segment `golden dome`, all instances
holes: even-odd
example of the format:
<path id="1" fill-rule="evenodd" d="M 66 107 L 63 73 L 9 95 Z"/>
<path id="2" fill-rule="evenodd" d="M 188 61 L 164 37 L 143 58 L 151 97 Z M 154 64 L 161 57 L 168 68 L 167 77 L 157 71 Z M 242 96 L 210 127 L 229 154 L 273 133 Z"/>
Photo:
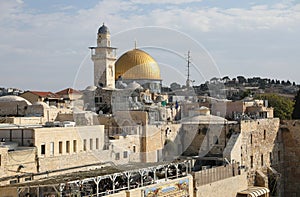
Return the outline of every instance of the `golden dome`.
<path id="1" fill-rule="evenodd" d="M 115 75 L 116 81 L 121 75 L 122 79 L 124 79 L 137 80 L 135 79 L 161 80 L 160 75 L 160 69 L 156 61 L 147 53 L 141 50 L 137 49 L 133 49 L 125 53 L 116 61 L 115 66 Z"/>

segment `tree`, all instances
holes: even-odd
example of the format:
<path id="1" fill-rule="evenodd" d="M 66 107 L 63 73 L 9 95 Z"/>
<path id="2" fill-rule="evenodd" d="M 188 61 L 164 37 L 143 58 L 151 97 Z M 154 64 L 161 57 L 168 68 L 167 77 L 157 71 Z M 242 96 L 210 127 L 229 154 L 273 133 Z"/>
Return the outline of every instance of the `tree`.
<path id="1" fill-rule="evenodd" d="M 291 100 L 281 96 L 274 94 L 264 94 L 256 97 L 257 99 L 268 100 L 269 106 L 274 108 L 274 116 L 279 118 L 283 120 L 291 119 L 292 117 L 294 102 Z"/>
<path id="2" fill-rule="evenodd" d="M 172 90 L 176 90 L 181 88 L 181 85 L 175 82 L 174 82 L 170 84 L 170 87 Z"/>
<path id="3" fill-rule="evenodd" d="M 300 119 L 300 89 L 295 97 L 294 102 L 295 100 L 294 110 L 293 108 L 292 118 L 295 119 Z"/>
<path id="4" fill-rule="evenodd" d="M 245 77 L 243 76 L 237 76 L 238 82 L 238 83 L 243 84 L 241 83 L 246 83 L 247 81 Z"/>

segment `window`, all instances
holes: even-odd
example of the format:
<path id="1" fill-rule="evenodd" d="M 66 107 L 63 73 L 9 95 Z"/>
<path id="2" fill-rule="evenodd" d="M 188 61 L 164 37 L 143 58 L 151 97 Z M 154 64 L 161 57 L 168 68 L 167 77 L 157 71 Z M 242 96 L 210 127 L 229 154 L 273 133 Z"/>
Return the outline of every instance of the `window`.
<path id="1" fill-rule="evenodd" d="M 95 103 L 102 103 L 103 101 L 102 97 L 95 97 Z"/>
<path id="2" fill-rule="evenodd" d="M 93 139 L 90 139 L 90 150 L 93 150 Z"/>
<path id="3" fill-rule="evenodd" d="M 250 144 L 252 144 L 252 134 L 250 134 Z"/>
<path id="4" fill-rule="evenodd" d="M 263 154 L 261 154 L 261 166 L 265 165 L 264 164 Z"/>
<path id="5" fill-rule="evenodd" d="M 253 156 L 250 156 L 250 167 L 253 168 Z"/>
<path id="6" fill-rule="evenodd" d="M 11 179 L 10 184 L 14 184 L 19 182 L 16 180 L 12 180 Z"/>
<path id="7" fill-rule="evenodd" d="M 279 162 L 281 158 L 280 157 L 280 151 L 278 151 L 278 162 Z"/>
<path id="8" fill-rule="evenodd" d="M 75 140 L 73 140 L 73 152 L 77 152 L 77 141 Z"/>
<path id="9" fill-rule="evenodd" d="M 70 153 L 70 141 L 66 141 L 66 153 Z"/>
<path id="10" fill-rule="evenodd" d="M 115 156 L 115 160 L 119 160 L 120 158 L 120 153 L 116 153 Z"/>
<path id="11" fill-rule="evenodd" d="M 31 177 L 27 177 L 26 176 L 25 181 L 31 181 L 32 180 Z"/>
<path id="12" fill-rule="evenodd" d="M 59 141 L 59 154 L 62 154 L 62 141 Z"/>
<path id="13" fill-rule="evenodd" d="M 128 157 L 128 153 L 129 152 L 125 151 L 123 153 L 123 158 L 127 158 Z"/>
<path id="14" fill-rule="evenodd" d="M 1 165 L 1 153 L 0 155 L 0 167 Z"/>
<path id="15" fill-rule="evenodd" d="M 50 156 L 53 156 L 54 154 L 54 142 L 50 142 Z"/>
<path id="16" fill-rule="evenodd" d="M 96 138 L 96 148 L 98 151 L 99 147 L 99 138 Z"/>
<path id="17" fill-rule="evenodd" d="M 136 151 L 136 147 L 137 146 L 133 145 L 133 150 L 134 154 Z"/>
<path id="18" fill-rule="evenodd" d="M 85 138 L 83 141 L 83 151 L 86 151 L 86 144 L 87 142 Z"/>
<path id="19" fill-rule="evenodd" d="M 45 150 L 46 152 L 45 148 L 45 144 L 41 144 L 41 155 L 45 155 Z"/>
<path id="20" fill-rule="evenodd" d="M 266 139 L 266 130 L 264 130 L 264 135 L 263 133 L 264 139 L 265 141 Z"/>
<path id="21" fill-rule="evenodd" d="M 269 155 L 270 162 L 272 165 L 272 152 L 270 152 Z"/>

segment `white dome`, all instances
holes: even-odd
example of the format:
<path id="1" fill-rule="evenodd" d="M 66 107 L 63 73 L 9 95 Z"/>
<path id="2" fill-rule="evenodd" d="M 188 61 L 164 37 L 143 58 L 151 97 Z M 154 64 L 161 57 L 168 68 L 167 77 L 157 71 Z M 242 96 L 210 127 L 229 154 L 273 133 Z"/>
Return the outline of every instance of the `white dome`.
<path id="1" fill-rule="evenodd" d="M 90 91 L 94 91 L 98 88 L 95 86 L 89 86 L 84 90 Z"/>
<path id="2" fill-rule="evenodd" d="M 57 107 L 53 105 L 51 105 L 50 108 L 53 109 L 57 109 Z"/>
<path id="3" fill-rule="evenodd" d="M 0 97 L 0 102 L 13 102 L 20 101 L 24 101 L 29 105 L 31 105 L 31 103 L 27 100 L 19 96 L 11 95 L 6 95 L 8 96 L 4 96 Z"/>

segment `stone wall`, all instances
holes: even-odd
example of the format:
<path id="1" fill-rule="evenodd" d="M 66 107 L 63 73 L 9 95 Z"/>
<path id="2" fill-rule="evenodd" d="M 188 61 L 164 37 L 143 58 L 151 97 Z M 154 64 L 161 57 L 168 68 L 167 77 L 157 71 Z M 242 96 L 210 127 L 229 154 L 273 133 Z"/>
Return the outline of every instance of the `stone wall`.
<path id="1" fill-rule="evenodd" d="M 269 119 L 245 120 L 240 122 L 240 129 L 242 141 L 242 146 L 236 148 L 236 151 L 241 151 L 241 164 L 249 168 L 251 173 L 253 173 L 257 170 L 261 170 L 264 172 L 266 172 L 267 167 L 271 166 L 272 154 L 274 147 L 275 141 L 279 128 L 279 118 L 271 118 Z"/>
<path id="2" fill-rule="evenodd" d="M 195 188 L 194 197 L 208 197 L 232 196 L 232 197 L 237 195 L 237 192 L 244 190 L 248 188 L 247 179 L 247 175 L 245 172 L 244 174 L 232 177 L 201 186 Z"/>
<path id="3" fill-rule="evenodd" d="M 29 105 L 29 103 L 25 101 L 3 101 L 1 102 L 0 103 L 0 116 L 24 116 L 26 114 L 26 110 Z"/>
<path id="4" fill-rule="evenodd" d="M 40 128 L 34 129 L 34 144 L 37 148 L 38 152 L 37 155 L 39 159 L 40 165 L 40 171 L 55 170 L 61 168 L 66 168 L 88 164 L 104 161 L 94 155 L 98 152 L 102 152 L 104 145 L 104 125 L 96 125 L 98 126 L 74 127 L 62 127 L 44 128 Z"/>
<path id="5" fill-rule="evenodd" d="M 148 158 L 144 158 L 146 162 L 157 162 L 158 160 L 171 159 L 181 154 L 181 145 L 180 139 L 178 135 L 180 131 L 181 127 L 181 124 L 166 124 L 162 125 L 147 125 L 145 129 L 146 133 L 143 136 L 143 142 L 141 151 L 147 154 L 143 154 Z"/>
<path id="6" fill-rule="evenodd" d="M 207 153 L 212 154 L 219 154 L 219 155 L 223 153 L 224 148 L 228 142 L 232 132 L 239 130 L 238 125 L 234 123 L 232 124 L 214 124 L 213 122 L 210 124 L 183 124 L 182 129 L 183 150 L 185 155 L 198 155 L 203 156 L 207 154 Z"/>
<path id="7" fill-rule="evenodd" d="M 0 148 L 0 178 L 2 178 L 12 176 L 23 175 L 27 173 L 36 173 L 37 171 L 36 154 L 36 149 L 32 147 L 33 148 L 19 148 L 19 150 L 11 151 L 9 151 L 9 153 L 7 148 Z M 9 184 L 10 180 L 4 181 L 6 180 L 0 182 L 1 185 Z M 10 179 L 18 182 L 20 181 L 24 181 L 24 178 L 20 178 L 23 180 L 18 180 L 17 177 L 14 179 Z"/>
<path id="8" fill-rule="evenodd" d="M 3 120 L 3 122 L 11 124 L 24 125 L 38 125 L 43 123 L 43 118 L 41 117 L 5 117 L 7 118 L 2 118 Z"/>
<path id="9" fill-rule="evenodd" d="M 277 152 L 276 150 L 274 154 L 278 161 L 274 166 L 279 173 L 281 173 L 281 181 L 283 188 L 282 188 L 284 196 L 289 196 L 293 197 L 300 196 L 300 120 L 292 120 L 288 121 L 282 121 L 281 128 L 281 132 L 282 136 L 278 135 L 278 142 L 282 141 L 283 148 Z"/>

